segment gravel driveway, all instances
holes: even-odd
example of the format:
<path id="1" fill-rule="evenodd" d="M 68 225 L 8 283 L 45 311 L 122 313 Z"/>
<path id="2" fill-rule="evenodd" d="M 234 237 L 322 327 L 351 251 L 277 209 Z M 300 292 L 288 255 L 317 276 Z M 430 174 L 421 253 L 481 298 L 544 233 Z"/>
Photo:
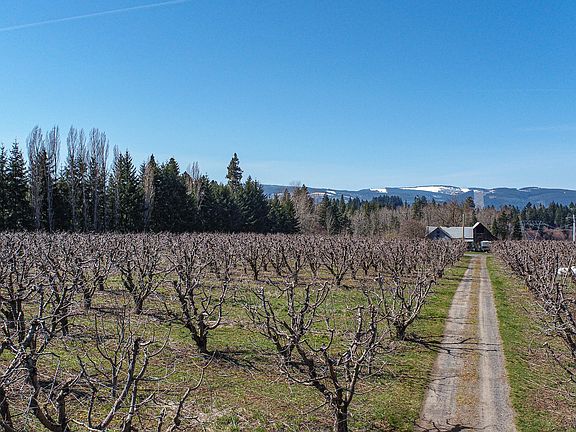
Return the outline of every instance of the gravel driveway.
<path id="1" fill-rule="evenodd" d="M 431 378 L 431 382 L 426 395 L 420 419 L 415 427 L 416 431 L 455 431 L 477 430 L 490 432 L 499 431 L 515 431 L 514 414 L 510 404 L 508 383 L 491 282 L 488 275 L 485 256 L 474 256 L 466 273 L 455 294 Z"/>

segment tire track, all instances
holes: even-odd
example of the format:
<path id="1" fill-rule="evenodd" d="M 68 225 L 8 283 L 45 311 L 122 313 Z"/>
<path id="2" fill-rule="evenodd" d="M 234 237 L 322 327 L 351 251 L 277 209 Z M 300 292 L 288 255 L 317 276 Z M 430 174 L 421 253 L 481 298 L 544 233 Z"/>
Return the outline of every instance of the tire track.
<path id="1" fill-rule="evenodd" d="M 515 431 L 514 414 L 509 401 L 509 389 L 492 288 L 486 267 L 486 256 L 474 256 L 455 294 L 448 316 L 443 338 L 431 377 L 431 381 L 424 401 L 420 419 L 414 429 L 418 431 L 462 431 L 467 430 L 498 431 Z"/>

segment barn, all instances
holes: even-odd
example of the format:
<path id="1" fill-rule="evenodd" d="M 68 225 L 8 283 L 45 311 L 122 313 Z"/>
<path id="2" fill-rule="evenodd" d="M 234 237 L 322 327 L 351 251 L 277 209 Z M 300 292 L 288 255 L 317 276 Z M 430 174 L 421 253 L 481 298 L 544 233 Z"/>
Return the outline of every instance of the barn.
<path id="1" fill-rule="evenodd" d="M 432 226 L 427 226 L 426 235 L 426 239 L 439 240 L 463 240 L 467 242 L 469 249 L 478 250 L 480 246 L 480 241 L 492 241 L 497 239 L 482 223 L 478 222 L 476 224 L 470 227 L 454 227 Z"/>

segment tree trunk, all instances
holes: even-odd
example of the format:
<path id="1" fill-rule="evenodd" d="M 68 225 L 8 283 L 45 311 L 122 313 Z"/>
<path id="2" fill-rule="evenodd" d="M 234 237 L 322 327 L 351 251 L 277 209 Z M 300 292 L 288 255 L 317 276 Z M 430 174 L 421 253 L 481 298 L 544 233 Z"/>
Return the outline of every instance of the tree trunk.
<path id="1" fill-rule="evenodd" d="M 92 296 L 87 287 L 84 291 L 83 294 L 83 299 L 84 309 L 87 311 L 91 309 L 92 301 Z"/>
<path id="2" fill-rule="evenodd" d="M 396 326 L 395 324 L 396 336 L 397 340 L 403 341 L 406 337 L 406 335 L 407 325 L 403 324 L 397 324 Z"/>
<path id="3" fill-rule="evenodd" d="M 135 305 L 134 308 L 134 313 L 137 315 L 141 315 L 143 312 L 143 304 L 144 300 L 140 298 L 134 298 Z"/>
<path id="4" fill-rule="evenodd" d="M 6 432 L 11 432 L 15 431 L 12 420 L 9 405 L 4 388 L 0 386 L 0 417 L 2 420 L 2 426 Z"/>
<path id="5" fill-rule="evenodd" d="M 334 432 L 348 432 L 348 411 L 347 406 L 346 408 L 342 408 L 336 409 L 335 414 Z"/>
<path id="6" fill-rule="evenodd" d="M 61 320 L 61 324 L 62 336 L 66 337 L 67 336 L 69 335 L 69 329 L 68 312 L 66 309 L 63 313 L 62 319 Z"/>
<path id="7" fill-rule="evenodd" d="M 202 335 L 204 336 L 199 336 L 196 341 L 199 352 L 204 355 L 208 355 L 210 354 L 208 350 L 207 349 L 207 335 Z"/>

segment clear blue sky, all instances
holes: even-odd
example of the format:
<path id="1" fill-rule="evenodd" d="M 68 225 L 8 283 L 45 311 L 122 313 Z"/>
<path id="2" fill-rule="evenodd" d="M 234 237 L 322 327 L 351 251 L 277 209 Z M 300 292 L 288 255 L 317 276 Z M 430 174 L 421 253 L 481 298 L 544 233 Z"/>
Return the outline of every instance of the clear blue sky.
<path id="1" fill-rule="evenodd" d="M 104 129 L 113 145 L 129 149 L 138 165 L 152 152 L 161 160 L 174 156 L 183 167 L 196 160 L 211 177 L 222 181 L 232 153 L 238 152 L 243 170 L 264 183 L 287 184 L 296 180 L 314 186 L 356 189 L 366 187 L 442 184 L 465 186 L 533 186 L 576 188 L 576 1 L 346 1 L 176 1 L 134 0 L 3 0 L 0 4 L 0 140 L 9 145 L 16 136 L 23 143 L 34 124 L 46 129 L 58 124 L 65 134 L 69 126 Z"/>

